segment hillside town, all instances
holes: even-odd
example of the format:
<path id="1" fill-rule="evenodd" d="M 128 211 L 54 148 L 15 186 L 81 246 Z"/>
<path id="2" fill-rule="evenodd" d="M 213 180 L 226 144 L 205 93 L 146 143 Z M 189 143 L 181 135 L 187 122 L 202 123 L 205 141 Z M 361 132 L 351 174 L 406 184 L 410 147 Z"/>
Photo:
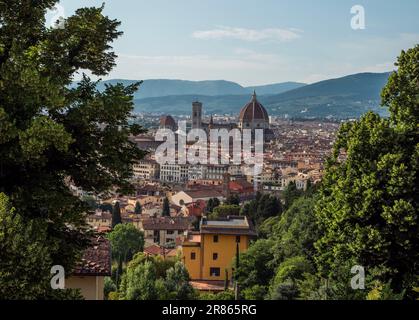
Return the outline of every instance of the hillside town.
<path id="1" fill-rule="evenodd" d="M 235 242 L 240 243 L 239 252 L 246 251 L 251 241 L 257 238 L 257 231 L 251 220 L 247 216 L 229 215 L 212 220 L 207 217 L 210 213 L 209 202 L 215 201 L 220 204 L 226 203 L 233 197 L 241 207 L 247 202 L 255 199 L 258 194 L 270 195 L 282 199 L 283 192 L 290 184 L 294 184 L 295 188 L 303 192 L 310 186 L 314 186 L 321 181 L 324 168 L 324 162 L 331 150 L 339 123 L 316 121 L 293 121 L 269 116 L 254 92 L 249 102 L 240 111 L 237 118 L 216 115 L 204 116 L 204 105 L 193 101 L 187 131 L 196 128 L 207 130 L 218 129 L 248 128 L 252 130 L 260 128 L 264 129 L 263 169 L 257 176 L 243 164 L 196 164 L 158 163 L 155 156 L 156 150 L 164 141 L 156 141 L 154 137 L 158 129 L 171 130 L 179 134 L 178 122 L 170 115 L 164 115 L 159 118 L 159 127 L 150 129 L 145 133 L 131 138 L 138 148 L 147 151 L 147 156 L 133 165 L 133 175 L 131 181 L 136 188 L 133 194 L 124 194 L 116 192 L 105 195 L 91 194 L 72 186 L 73 192 L 83 199 L 88 199 L 95 204 L 86 218 L 93 230 L 105 234 L 112 231 L 114 206 L 118 204 L 122 223 L 132 224 L 145 235 L 144 254 L 166 258 L 180 256 L 190 275 L 192 286 L 199 291 L 219 292 L 225 289 L 224 282 L 232 279 L 231 263 L 236 254 Z M 203 240 L 209 237 L 215 238 L 211 240 Z"/>

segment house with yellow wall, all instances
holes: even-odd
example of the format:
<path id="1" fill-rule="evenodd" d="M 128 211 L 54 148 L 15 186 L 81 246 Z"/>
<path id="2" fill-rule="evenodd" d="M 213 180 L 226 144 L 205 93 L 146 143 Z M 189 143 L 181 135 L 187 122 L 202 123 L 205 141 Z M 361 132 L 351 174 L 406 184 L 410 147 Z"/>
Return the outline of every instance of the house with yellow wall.
<path id="1" fill-rule="evenodd" d="M 249 246 L 250 240 L 257 235 L 252 224 L 246 217 L 240 216 L 230 216 L 230 217 L 214 220 L 209 220 L 205 217 L 201 220 L 199 232 L 189 232 L 185 240 L 182 245 L 182 258 L 192 281 L 217 282 L 223 282 L 227 277 L 232 280 L 232 262 L 238 249 L 240 253 L 245 252 Z"/>

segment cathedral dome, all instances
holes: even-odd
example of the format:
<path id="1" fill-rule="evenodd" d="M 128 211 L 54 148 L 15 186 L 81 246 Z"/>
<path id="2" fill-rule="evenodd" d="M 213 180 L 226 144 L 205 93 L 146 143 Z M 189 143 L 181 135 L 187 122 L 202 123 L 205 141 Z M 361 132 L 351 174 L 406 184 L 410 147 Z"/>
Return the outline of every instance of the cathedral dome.
<path id="1" fill-rule="evenodd" d="M 169 115 L 165 115 L 160 118 L 160 128 L 165 129 L 172 129 L 176 127 L 176 124 L 174 118 Z"/>
<path id="2" fill-rule="evenodd" d="M 266 110 L 261 103 L 259 103 L 256 97 L 256 93 L 254 92 L 252 96 L 252 100 L 243 107 L 240 113 L 239 118 L 239 122 L 242 123 L 251 123 L 255 121 L 263 121 L 267 123 L 269 123 L 269 118 L 268 114 Z"/>

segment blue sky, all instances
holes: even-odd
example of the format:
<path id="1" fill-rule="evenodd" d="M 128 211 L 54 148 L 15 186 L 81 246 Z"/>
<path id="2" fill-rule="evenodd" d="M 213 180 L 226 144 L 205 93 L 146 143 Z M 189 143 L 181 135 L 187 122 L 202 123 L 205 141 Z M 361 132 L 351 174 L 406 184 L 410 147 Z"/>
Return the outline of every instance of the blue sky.
<path id="1" fill-rule="evenodd" d="M 388 1 L 384 0 L 316 0 L 165 0 L 60 0 L 66 16 L 71 15 L 77 7 L 98 6 L 105 2 L 105 14 L 122 22 L 121 29 L 125 34 L 113 44 L 119 57 L 117 66 L 107 78 L 142 79 L 158 79 L 213 80 L 222 79 L 234 81 L 244 85 L 255 85 L 287 81 L 299 81 L 309 83 L 359 72 L 382 72 L 391 70 L 399 52 L 419 43 L 419 0 Z M 351 24 L 352 15 L 350 11 L 353 5 L 362 5 L 365 9 L 366 29 L 353 31 Z"/>

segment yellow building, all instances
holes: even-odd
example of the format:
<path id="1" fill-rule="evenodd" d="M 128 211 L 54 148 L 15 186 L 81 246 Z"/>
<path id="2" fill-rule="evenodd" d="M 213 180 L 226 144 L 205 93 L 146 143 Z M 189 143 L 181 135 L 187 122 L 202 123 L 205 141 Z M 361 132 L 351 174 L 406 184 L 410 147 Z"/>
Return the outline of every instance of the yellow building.
<path id="1" fill-rule="evenodd" d="M 233 259 L 236 255 L 237 247 L 241 253 L 248 249 L 251 238 L 257 235 L 250 221 L 245 217 L 234 216 L 216 220 L 212 220 L 202 219 L 199 232 L 189 233 L 182 246 L 182 253 L 183 261 L 190 275 L 191 280 L 202 281 L 223 281 L 227 278 L 232 279 L 232 263 Z"/>

